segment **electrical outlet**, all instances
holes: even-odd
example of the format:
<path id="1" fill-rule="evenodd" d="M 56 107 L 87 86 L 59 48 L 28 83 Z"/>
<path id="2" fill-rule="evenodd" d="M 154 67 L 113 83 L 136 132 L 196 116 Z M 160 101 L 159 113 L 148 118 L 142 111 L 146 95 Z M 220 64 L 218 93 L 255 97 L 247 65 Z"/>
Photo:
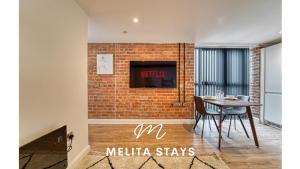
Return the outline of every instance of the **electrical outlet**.
<path id="1" fill-rule="evenodd" d="M 74 138 L 74 135 L 72 131 L 68 133 L 67 136 L 68 139 L 71 140 Z"/>

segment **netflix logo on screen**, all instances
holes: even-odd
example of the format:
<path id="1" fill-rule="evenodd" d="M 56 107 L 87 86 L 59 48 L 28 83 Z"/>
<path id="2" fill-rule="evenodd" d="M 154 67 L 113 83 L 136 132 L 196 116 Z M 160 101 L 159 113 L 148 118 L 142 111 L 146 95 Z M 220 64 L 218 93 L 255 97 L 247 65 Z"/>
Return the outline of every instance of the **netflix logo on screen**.
<path id="1" fill-rule="evenodd" d="M 133 88 L 175 88 L 176 86 L 176 61 L 131 61 L 130 64 L 130 87 Z"/>
<path id="2" fill-rule="evenodd" d="M 162 71 L 142 71 L 141 73 L 141 77 L 144 78 L 165 78 L 167 73 L 168 72 Z"/>

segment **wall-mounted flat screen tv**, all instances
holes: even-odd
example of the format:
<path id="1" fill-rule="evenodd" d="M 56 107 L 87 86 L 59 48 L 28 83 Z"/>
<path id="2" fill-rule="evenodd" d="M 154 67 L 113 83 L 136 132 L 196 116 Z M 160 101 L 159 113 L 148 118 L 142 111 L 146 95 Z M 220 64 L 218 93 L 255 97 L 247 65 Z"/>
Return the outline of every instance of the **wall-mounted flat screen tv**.
<path id="1" fill-rule="evenodd" d="M 176 61 L 130 61 L 130 88 L 176 88 Z"/>

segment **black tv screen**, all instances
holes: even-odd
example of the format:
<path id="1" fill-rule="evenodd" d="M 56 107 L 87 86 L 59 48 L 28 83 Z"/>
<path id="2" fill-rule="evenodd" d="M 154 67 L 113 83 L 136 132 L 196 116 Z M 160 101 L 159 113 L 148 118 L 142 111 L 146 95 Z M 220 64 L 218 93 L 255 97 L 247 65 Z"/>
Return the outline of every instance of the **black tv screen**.
<path id="1" fill-rule="evenodd" d="M 131 61 L 130 64 L 130 88 L 176 88 L 176 61 Z"/>

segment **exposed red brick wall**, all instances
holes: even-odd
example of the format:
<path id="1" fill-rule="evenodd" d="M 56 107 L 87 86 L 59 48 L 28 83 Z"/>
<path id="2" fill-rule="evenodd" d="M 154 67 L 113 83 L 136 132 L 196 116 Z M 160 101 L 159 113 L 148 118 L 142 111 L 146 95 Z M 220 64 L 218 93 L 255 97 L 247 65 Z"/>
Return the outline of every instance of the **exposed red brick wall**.
<path id="1" fill-rule="evenodd" d="M 88 99 L 89 119 L 115 119 L 145 119 L 149 118 L 158 119 L 180 119 L 193 118 L 193 106 L 194 84 L 194 44 L 186 44 L 186 103 L 184 107 L 173 107 L 170 103 L 178 101 L 178 70 L 177 73 L 177 88 L 129 88 L 129 61 L 177 61 L 177 71 L 178 69 L 178 44 L 161 44 L 127 43 L 119 43 L 115 44 L 111 43 L 92 43 L 88 45 Z M 115 75 L 96 75 L 96 54 L 114 53 L 114 57 Z M 183 49 L 182 47 L 181 64 L 181 101 L 183 98 Z"/>
<path id="2" fill-rule="evenodd" d="M 261 71 L 261 51 L 260 53 L 261 47 L 254 47 L 256 48 L 252 48 L 250 54 L 250 85 L 249 92 L 250 98 L 252 102 L 260 103 L 260 83 L 261 75 L 260 77 Z M 260 107 L 258 107 L 254 106 L 253 108 L 252 106 L 252 112 L 254 115 L 254 116 L 258 117 L 260 113 Z"/>

